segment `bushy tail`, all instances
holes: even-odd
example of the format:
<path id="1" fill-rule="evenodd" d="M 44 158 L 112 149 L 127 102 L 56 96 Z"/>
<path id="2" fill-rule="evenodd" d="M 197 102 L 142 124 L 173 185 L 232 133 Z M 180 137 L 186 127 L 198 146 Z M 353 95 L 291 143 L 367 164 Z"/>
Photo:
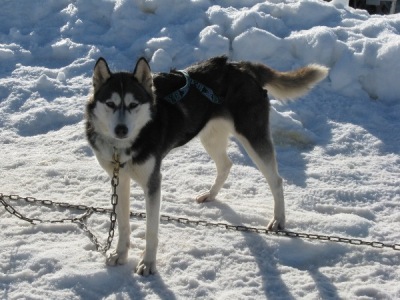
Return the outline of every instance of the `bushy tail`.
<path id="1" fill-rule="evenodd" d="M 329 69 L 321 65 L 313 64 L 307 66 L 293 71 L 285 72 L 280 72 L 272 69 L 262 64 L 257 64 L 249 63 L 246 67 L 257 81 L 258 81 L 260 85 L 267 89 L 269 94 L 280 100 L 291 100 L 304 95 L 318 83 L 324 79 L 327 76 Z"/>

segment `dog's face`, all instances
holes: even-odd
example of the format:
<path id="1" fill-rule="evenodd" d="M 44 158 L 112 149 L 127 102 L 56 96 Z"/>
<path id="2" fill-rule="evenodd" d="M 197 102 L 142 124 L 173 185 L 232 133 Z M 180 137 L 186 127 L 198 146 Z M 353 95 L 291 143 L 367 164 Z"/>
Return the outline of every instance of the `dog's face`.
<path id="1" fill-rule="evenodd" d="M 152 88 L 152 78 L 149 66 L 144 59 L 140 59 L 137 64 L 133 73 L 111 73 L 105 60 L 101 58 L 97 61 L 93 76 L 94 94 L 90 104 L 91 108 L 90 112 L 92 124 L 97 133 L 113 139 L 120 143 L 125 141 L 130 142 L 136 138 L 142 128 L 151 120 L 151 116 L 154 104 L 154 98 Z"/>

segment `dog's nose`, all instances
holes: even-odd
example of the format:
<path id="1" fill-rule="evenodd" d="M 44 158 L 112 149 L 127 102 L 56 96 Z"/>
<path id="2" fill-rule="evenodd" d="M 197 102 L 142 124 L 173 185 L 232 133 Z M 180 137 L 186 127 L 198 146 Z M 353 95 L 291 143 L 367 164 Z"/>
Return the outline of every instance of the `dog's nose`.
<path id="1" fill-rule="evenodd" d="M 119 138 L 124 138 L 126 137 L 128 133 L 128 129 L 127 126 L 123 125 L 117 125 L 115 128 L 115 135 Z"/>

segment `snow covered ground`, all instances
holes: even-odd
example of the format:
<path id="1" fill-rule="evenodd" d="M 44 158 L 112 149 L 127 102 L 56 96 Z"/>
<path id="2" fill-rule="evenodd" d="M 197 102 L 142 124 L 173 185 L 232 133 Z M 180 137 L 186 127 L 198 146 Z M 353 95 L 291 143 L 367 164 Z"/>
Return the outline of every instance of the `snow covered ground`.
<path id="1" fill-rule="evenodd" d="M 84 137 L 84 106 L 91 89 L 91 75 L 95 60 L 100 56 L 105 57 L 113 70 L 131 70 L 140 55 L 148 58 L 154 71 L 167 71 L 171 68 L 180 68 L 215 55 L 227 54 L 231 59 L 263 62 L 279 70 L 288 70 L 311 63 L 319 63 L 331 67 L 330 76 L 308 95 L 295 102 L 282 103 L 272 99 L 272 126 L 277 147 L 280 172 L 286 182 L 287 230 L 339 236 L 388 243 L 400 243 L 400 34 L 400 15 L 370 16 L 366 12 L 343 6 L 340 1 L 256 0 L 75 0 L 4 1 L 0 5 L 0 193 L 20 195 L 84 205 L 110 208 L 109 179 L 97 163 Z M 400 252 L 394 250 L 235 232 L 163 222 L 160 229 L 158 275 L 144 278 L 132 273 L 144 247 L 144 220 L 132 219 L 132 244 L 128 265 L 110 268 L 85 234 L 74 224 L 46 224 L 33 226 L 12 216 L 0 207 L 0 299 L 334 299 L 400 299 Z M 215 176 L 214 165 L 195 139 L 166 158 L 163 168 L 163 196 L 162 213 L 195 219 L 263 227 L 272 216 L 272 197 L 264 179 L 233 139 L 229 151 L 234 167 L 216 202 L 198 205 L 194 200 L 195 196 L 209 188 Z M 82 212 L 19 202 L 11 202 L 23 213 L 35 218 L 56 219 L 76 216 Z M 96 214 L 90 218 L 89 226 L 104 241 L 109 225 L 108 216 Z M 133 184 L 131 207 L 133 211 L 144 211 L 144 202 L 141 190 Z"/>

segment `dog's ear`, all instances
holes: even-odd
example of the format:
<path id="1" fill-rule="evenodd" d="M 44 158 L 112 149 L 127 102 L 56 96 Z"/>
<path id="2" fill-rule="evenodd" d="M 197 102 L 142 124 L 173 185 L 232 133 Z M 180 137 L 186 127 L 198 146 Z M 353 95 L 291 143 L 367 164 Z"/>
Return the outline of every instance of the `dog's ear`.
<path id="1" fill-rule="evenodd" d="M 138 61 L 135 67 L 134 72 L 134 76 L 138 81 L 145 89 L 151 96 L 153 93 L 152 86 L 153 88 L 153 81 L 151 72 L 150 67 L 146 59 L 142 57 Z"/>
<path id="2" fill-rule="evenodd" d="M 94 66 L 93 81 L 93 85 L 96 92 L 101 86 L 105 82 L 111 77 L 111 73 L 108 66 L 106 61 L 104 58 L 100 57 L 97 61 L 95 67 Z"/>

